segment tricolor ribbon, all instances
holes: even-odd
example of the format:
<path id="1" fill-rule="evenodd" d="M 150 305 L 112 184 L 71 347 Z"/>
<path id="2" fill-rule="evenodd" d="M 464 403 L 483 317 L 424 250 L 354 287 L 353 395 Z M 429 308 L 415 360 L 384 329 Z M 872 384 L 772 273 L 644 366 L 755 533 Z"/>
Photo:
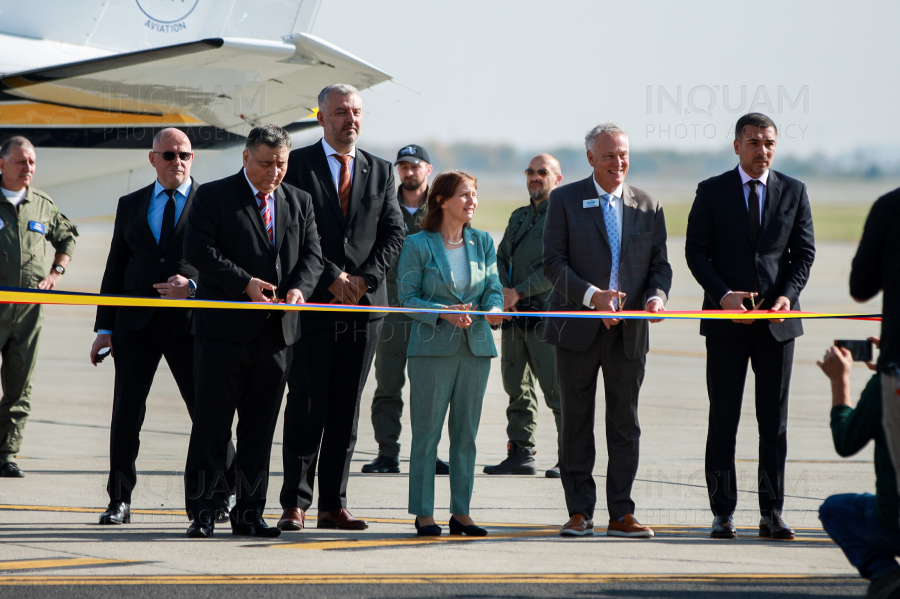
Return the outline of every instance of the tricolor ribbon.
<path id="1" fill-rule="evenodd" d="M 423 313 L 459 313 L 457 309 L 419 309 L 398 307 L 308 303 L 296 304 L 156 298 L 121 296 L 76 292 L 53 291 L 6 287 L 0 287 L 0 304 L 80 305 L 95 306 L 188 308 L 192 309 L 205 308 L 225 309 L 336 312 Z M 847 314 L 794 311 L 730 311 L 718 310 L 649 312 L 643 311 L 629 311 L 607 312 L 593 310 L 579 311 L 517 312 L 490 312 L 470 310 L 466 313 L 478 315 L 499 314 L 510 316 L 536 316 L 554 318 L 670 319 L 676 320 L 695 319 L 759 320 L 774 319 L 812 319 L 835 318 L 859 320 L 881 321 L 881 315 L 856 313 Z"/>

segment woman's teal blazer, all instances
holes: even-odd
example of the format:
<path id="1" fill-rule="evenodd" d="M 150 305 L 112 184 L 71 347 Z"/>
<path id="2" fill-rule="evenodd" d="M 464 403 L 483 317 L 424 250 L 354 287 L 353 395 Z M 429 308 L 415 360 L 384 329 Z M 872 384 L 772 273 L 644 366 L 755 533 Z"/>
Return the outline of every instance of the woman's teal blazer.
<path id="1" fill-rule="evenodd" d="M 499 280 L 493 241 L 488 233 L 468 228 L 463 233 L 470 269 L 470 286 L 461 294 L 457 293 L 448 259 L 439 232 L 422 231 L 406 238 L 400 258 L 397 279 L 399 300 L 402 307 L 426 309 L 440 309 L 451 305 L 473 303 L 472 310 L 488 311 L 494 308 L 503 309 L 502 287 Z M 490 327 L 483 316 L 472 315 L 473 323 L 465 332 L 444 319 L 439 319 L 437 313 L 411 313 L 413 320 L 407 356 L 452 356 L 459 350 L 460 343 L 465 337 L 474 356 L 496 357 L 497 352 Z"/>

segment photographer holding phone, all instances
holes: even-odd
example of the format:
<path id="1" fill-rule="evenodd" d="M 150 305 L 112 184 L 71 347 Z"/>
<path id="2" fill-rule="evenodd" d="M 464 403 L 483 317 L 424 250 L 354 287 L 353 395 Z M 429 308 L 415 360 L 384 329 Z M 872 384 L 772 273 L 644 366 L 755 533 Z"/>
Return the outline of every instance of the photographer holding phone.
<path id="1" fill-rule="evenodd" d="M 863 392 L 855 409 L 850 398 L 850 371 L 854 360 L 850 350 L 836 346 L 829 348 L 818 365 L 831 381 L 832 396 L 831 427 L 835 449 L 840 456 L 851 457 L 873 440 L 875 444 L 874 459 L 876 478 L 876 494 L 843 494 L 830 496 L 820 508 L 819 516 L 827 533 L 841 548 L 850 562 L 859 570 L 861 576 L 871 581 L 867 597 L 891 597 L 900 587 L 900 569 L 894 557 L 900 554 L 900 499 L 897 492 L 897 481 L 882 425 L 882 402 L 881 379 L 877 374 L 872 376 Z M 870 338 L 869 341 L 879 345 L 879 338 Z M 869 368 L 874 370 L 876 365 L 869 363 Z"/>
<path id="2" fill-rule="evenodd" d="M 900 387 L 900 306 L 900 189 L 896 189 L 878 199 L 871 208 L 857 252 L 853 260 L 850 278 L 850 294 L 858 302 L 867 302 L 883 290 L 883 298 L 881 334 L 881 350 L 877 367 L 881 377 L 884 408 L 883 424 L 894 465 L 900 465 L 900 397 L 896 394 Z"/>

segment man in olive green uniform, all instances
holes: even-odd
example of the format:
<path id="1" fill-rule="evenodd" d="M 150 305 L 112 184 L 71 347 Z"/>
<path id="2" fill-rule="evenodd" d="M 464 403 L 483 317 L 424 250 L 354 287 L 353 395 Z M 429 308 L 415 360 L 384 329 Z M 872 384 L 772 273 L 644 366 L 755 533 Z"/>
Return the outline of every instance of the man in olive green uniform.
<path id="1" fill-rule="evenodd" d="M 409 335 L 413 322 L 410 316 L 390 312 L 384 320 L 376 350 L 375 363 L 375 372 L 377 387 L 372 402 L 372 421 L 376 440 L 379 445 L 379 453 L 375 460 L 363 466 L 362 473 L 400 473 L 399 460 L 401 424 L 400 420 L 403 408 L 402 391 L 404 385 Z M 395 164 L 401 183 L 398 195 L 407 236 L 420 232 L 419 226 L 426 212 L 428 188 L 427 180 L 432 171 L 431 159 L 425 149 L 413 144 L 399 149 Z M 397 262 L 386 277 L 387 292 L 390 306 L 399 307 L 397 291 Z M 449 474 L 449 466 L 438 457 L 436 467 L 436 474 Z"/>
<path id="2" fill-rule="evenodd" d="M 36 154 L 33 146 L 26 138 L 16 136 L 0 144 L 0 266 L 0 286 L 53 290 L 57 286 L 74 251 L 77 228 L 58 211 L 48 196 L 31 187 L 36 165 Z M 0 400 L 0 477 L 20 477 L 25 476 L 13 460 L 20 449 L 26 421 L 30 411 L 31 380 L 37 355 L 42 319 L 41 305 L 0 305 L 0 380 L 3 394 Z M 49 269 L 45 239 L 49 241 L 57 252 Z"/>
<path id="3" fill-rule="evenodd" d="M 501 370 L 504 389 L 511 399 L 507 410 L 508 458 L 498 465 L 484 467 L 485 474 L 536 474 L 535 453 L 535 435 L 538 406 L 535 384 L 535 377 L 544 394 L 547 406 L 552 410 L 556 422 L 558 447 L 561 412 L 555 372 L 555 348 L 542 340 L 544 324 L 540 316 L 523 316 L 504 321 L 501 345 Z M 503 289 L 505 311 L 540 312 L 547 310 L 552 286 L 544 277 L 542 260 L 543 246 L 542 242 L 543 230 L 550 192 L 562 182 L 559 161 L 547 154 L 541 154 L 532 159 L 525 172 L 530 201 L 528 205 L 513 212 L 503 238 L 497 249 L 497 264 Z M 558 464 L 545 472 L 548 478 L 560 477 Z"/>

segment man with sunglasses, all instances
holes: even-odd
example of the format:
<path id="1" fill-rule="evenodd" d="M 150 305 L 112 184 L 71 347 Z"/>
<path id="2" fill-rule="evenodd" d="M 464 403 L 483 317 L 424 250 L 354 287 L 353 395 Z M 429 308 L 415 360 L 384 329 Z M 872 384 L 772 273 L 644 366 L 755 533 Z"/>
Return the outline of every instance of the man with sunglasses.
<path id="1" fill-rule="evenodd" d="M 161 358 L 165 357 L 189 413 L 193 417 L 195 391 L 193 377 L 193 337 L 190 333 L 192 310 L 182 308 L 122 307 L 98 306 L 95 324 L 96 337 L 90 351 L 91 363 L 96 366 L 103 358 L 97 356 L 102 348 L 109 348 L 115 364 L 115 381 L 110 438 L 110 469 L 107 487 L 110 503 L 98 521 L 102 525 L 130 523 L 132 497 L 137 481 L 135 464 L 140 444 L 139 436 L 149 392 Z M 158 175 L 154 183 L 119 199 L 113 236 L 101 287 L 101 294 L 178 299 L 194 298 L 197 270 L 184 259 L 184 229 L 197 185 L 190 175 L 193 158 L 190 139 L 180 130 L 168 127 L 155 134 L 149 160 Z M 226 520 L 233 499 L 223 505 L 219 517 Z M 229 484 L 234 488 L 233 469 L 229 467 Z M 228 454 L 234 455 L 233 445 Z"/>
<path id="2" fill-rule="evenodd" d="M 522 316 L 508 319 L 502 324 L 501 369 L 504 388 L 509 397 L 507 436 L 507 458 L 498 465 L 484 467 L 484 473 L 492 475 L 532 475 L 537 473 L 535 459 L 535 434 L 538 407 L 535 378 L 543 391 L 546 403 L 553 413 L 557 430 L 557 450 L 561 415 L 555 368 L 555 347 L 543 341 L 544 325 L 541 316 Z M 543 230 L 550 193 L 559 186 L 563 178 L 558 160 L 548 154 L 540 154 L 531 160 L 525 173 L 530 202 L 512 213 L 508 226 L 497 250 L 497 264 L 503 289 L 505 310 L 530 313 L 547 311 L 552 287 L 543 274 Z M 560 478 L 558 463 L 544 473 L 549 478 Z"/>

